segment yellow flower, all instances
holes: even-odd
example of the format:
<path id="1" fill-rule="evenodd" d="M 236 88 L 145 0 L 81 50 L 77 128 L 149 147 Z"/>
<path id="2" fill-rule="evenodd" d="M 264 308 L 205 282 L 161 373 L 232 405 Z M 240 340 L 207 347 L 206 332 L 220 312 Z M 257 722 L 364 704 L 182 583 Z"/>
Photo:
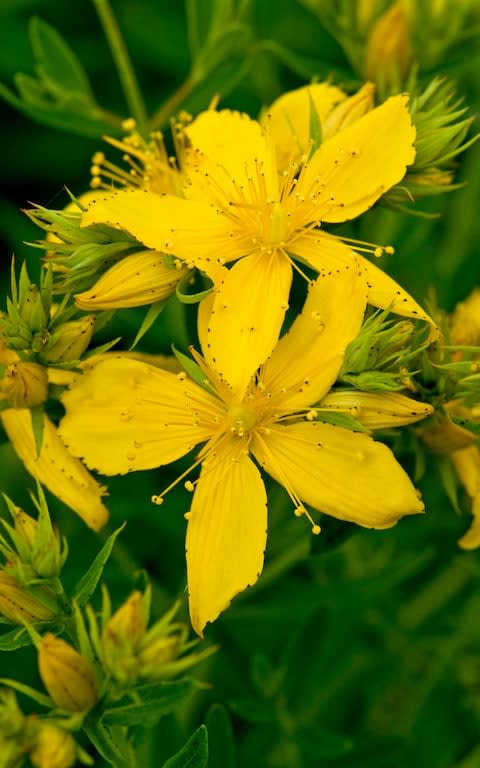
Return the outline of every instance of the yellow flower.
<path id="1" fill-rule="evenodd" d="M 382 249 L 326 233 L 322 224 L 345 222 L 368 210 L 386 191 L 401 180 L 415 156 L 415 132 L 407 107 L 407 95 L 398 95 L 364 115 L 311 151 L 301 165 L 293 161 L 283 173 L 278 173 L 275 144 L 267 129 L 246 115 L 228 111 L 205 111 L 179 133 L 178 144 L 183 147 L 181 160 L 185 180 L 182 197 L 169 194 L 158 195 L 144 189 L 120 191 L 100 197 L 89 205 L 82 224 L 107 224 L 124 229 L 148 247 L 174 255 L 183 262 L 206 272 L 216 285 L 215 306 L 217 311 L 211 327 L 222 321 L 225 309 L 237 319 L 235 337 L 248 336 L 257 349 L 257 366 L 263 363 L 278 336 L 288 304 L 293 268 L 302 271 L 298 261 L 321 273 L 354 264 L 355 249 L 381 255 Z M 369 303 L 379 307 L 432 322 L 420 307 L 398 284 L 368 260 L 360 257 L 367 279 Z M 234 261 L 230 271 L 222 265 Z M 226 348 L 222 357 L 231 353 Z"/>
<path id="2" fill-rule="evenodd" d="M 190 612 L 193 628 L 201 635 L 206 623 L 214 620 L 236 594 L 255 582 L 262 570 L 267 528 L 267 502 L 264 482 L 252 458 L 289 492 L 296 514 L 308 517 L 315 533 L 320 532 L 303 503 L 343 520 L 378 529 L 393 526 L 401 516 L 423 511 L 423 506 L 405 472 L 385 445 L 374 442 L 370 436 L 318 421 L 316 405 L 330 389 L 342 365 L 345 348 L 360 330 L 366 304 L 366 286 L 353 257 L 350 264 L 313 282 L 303 309 L 287 334 L 268 350 L 268 359 L 258 371 L 258 355 L 251 334 L 236 336 L 236 318 L 224 311 L 222 323 L 215 322 L 213 295 L 199 306 L 199 334 L 204 357 L 192 352 L 208 383 L 201 387 L 183 373 L 176 376 L 143 363 L 119 358 L 101 363 L 80 379 L 64 397 L 66 412 L 59 431 L 72 451 L 106 474 L 118 474 L 165 465 L 190 452 L 198 443 L 205 443 L 193 466 L 202 465 L 198 482 L 186 481 L 186 488 L 194 491 L 186 542 Z M 160 504 L 166 491 L 153 500 Z M 227 347 L 229 355 L 218 356 Z"/>
<path id="3" fill-rule="evenodd" d="M 105 493 L 105 488 L 97 483 L 80 460 L 71 455 L 62 441 L 55 426 L 46 414 L 43 414 L 43 435 L 41 453 L 37 455 L 31 412 L 27 407 L 13 407 L 0 411 L 0 421 L 15 451 L 29 473 L 78 514 L 89 527 L 99 531 L 108 521 L 108 511 L 100 499 Z M 5 348 L 0 341 L 0 363 L 9 367 L 16 364 L 18 368 L 29 364 L 11 361 L 19 359 L 16 353 Z M 31 367 L 37 368 L 46 376 L 46 369 L 31 363 Z"/>

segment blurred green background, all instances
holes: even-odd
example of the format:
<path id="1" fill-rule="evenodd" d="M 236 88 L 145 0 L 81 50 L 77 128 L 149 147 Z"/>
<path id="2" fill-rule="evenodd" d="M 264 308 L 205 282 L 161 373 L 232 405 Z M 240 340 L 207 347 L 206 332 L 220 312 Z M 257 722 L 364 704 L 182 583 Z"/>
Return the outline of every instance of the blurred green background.
<path id="1" fill-rule="evenodd" d="M 428 513 L 421 518 L 408 518 L 388 532 L 369 532 L 325 518 L 322 535 L 312 542 L 309 530 L 292 516 L 289 503 L 278 489 L 271 490 L 271 516 L 266 569 L 258 585 L 242 594 L 206 634 L 221 649 L 200 671 L 207 686 L 175 716 L 160 721 L 151 750 L 159 766 L 206 718 L 212 703 L 223 708 L 210 710 L 212 768 L 376 768 L 477 768 L 480 764 L 480 631 L 479 554 L 458 551 L 456 540 L 468 526 L 468 516 L 456 516 L 441 487 L 438 467 L 432 462 L 420 484 Z M 352 225 L 350 231 L 367 240 L 395 245 L 395 255 L 384 257 L 383 266 L 421 302 L 433 287 L 440 305 L 450 311 L 480 280 L 480 172 L 480 143 L 460 157 L 456 180 L 465 184 L 461 189 L 420 204 L 420 209 L 440 215 L 432 219 L 415 218 L 377 208 Z M 309 77 L 331 74 L 338 85 L 354 86 L 356 79 L 340 47 L 312 12 L 294 0 L 255 0 L 249 12 L 251 40 L 181 104 L 195 114 L 220 92 L 222 105 L 255 114 L 285 90 L 305 83 Z M 64 185 L 77 195 L 88 188 L 90 157 L 103 146 L 100 138 L 86 138 L 38 124 L 2 102 L 0 199 L 1 289 L 7 291 L 11 255 L 27 260 L 32 277 L 38 274 L 38 252 L 25 245 L 40 235 L 20 209 L 33 202 L 59 209 L 67 202 Z M 186 492 L 177 488 L 160 510 L 148 500 L 178 474 L 178 467 L 109 480 L 112 529 L 126 519 L 129 526 L 106 573 L 110 589 L 119 603 L 133 586 L 135 569 L 146 568 L 156 583 L 154 612 L 158 614 L 185 588 L 183 510 L 189 507 Z M 2 0 L 0 7 L 0 81 L 11 88 L 15 72 L 32 73 L 34 62 L 28 39 L 28 19 L 34 14 L 58 29 L 84 65 L 100 105 L 127 118 L 128 114 L 111 56 L 92 3 L 82 0 Z M 185 7 L 174 0 L 112 0 L 112 6 L 129 50 L 148 109 L 153 113 L 186 78 L 190 64 Z M 99 548 L 98 538 L 51 496 L 51 509 L 72 546 L 65 578 L 73 583 Z M 478 38 L 474 37 L 444 64 L 473 116 L 479 112 L 480 91 Z M 6 443 L 0 446 L 0 489 L 29 510 L 27 489 L 33 484 Z M 142 341 L 145 351 L 168 351 L 169 341 L 178 334 L 174 309 L 169 310 Z M 0 657 L 0 674 L 38 682 L 31 653 L 27 650 Z M 140 311 L 118 314 L 116 330 L 130 340 L 144 313 Z M 235 735 L 232 747 L 229 722 Z"/>

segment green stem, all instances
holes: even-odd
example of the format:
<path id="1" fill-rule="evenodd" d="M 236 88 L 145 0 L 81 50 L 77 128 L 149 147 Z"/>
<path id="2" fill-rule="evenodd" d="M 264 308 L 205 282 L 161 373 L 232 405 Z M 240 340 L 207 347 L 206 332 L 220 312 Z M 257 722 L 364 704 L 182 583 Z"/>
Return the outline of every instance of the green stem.
<path id="1" fill-rule="evenodd" d="M 118 745 L 114 743 L 111 733 L 99 720 L 94 721 L 92 717 L 84 726 L 85 733 L 102 757 L 110 763 L 115 768 L 134 768 L 134 763 L 131 752 L 130 745 L 125 750 L 125 744 Z"/>
<path id="2" fill-rule="evenodd" d="M 179 87 L 162 105 L 153 116 L 150 124 L 152 130 L 163 127 L 178 108 L 191 92 L 195 83 L 190 74 Z"/>
<path id="3" fill-rule="evenodd" d="M 133 68 L 123 39 L 108 0 L 93 0 L 97 12 L 112 53 L 131 116 L 135 119 L 138 131 L 145 136 L 147 127 L 147 114 Z"/>
<path id="4" fill-rule="evenodd" d="M 443 606 L 466 586 L 471 579 L 471 574 L 461 558 L 455 560 L 443 571 L 429 582 L 424 589 L 417 593 L 413 599 L 407 602 L 399 612 L 399 618 L 400 624 L 412 630 L 416 628 L 426 621 L 436 612 L 440 610 Z"/>

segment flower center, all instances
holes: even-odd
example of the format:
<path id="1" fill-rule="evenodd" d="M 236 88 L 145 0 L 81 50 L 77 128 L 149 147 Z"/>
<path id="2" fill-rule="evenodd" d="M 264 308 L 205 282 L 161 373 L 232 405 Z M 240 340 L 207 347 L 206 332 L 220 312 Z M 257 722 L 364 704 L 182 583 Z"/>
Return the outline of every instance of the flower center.
<path id="1" fill-rule="evenodd" d="M 227 414 L 227 419 L 232 433 L 239 437 L 242 437 L 253 428 L 257 421 L 255 413 L 245 405 L 241 404 L 229 406 Z"/>
<path id="2" fill-rule="evenodd" d="M 271 245 L 276 245 L 285 241 L 287 229 L 287 213 L 280 203 L 275 202 L 271 213 L 271 222 L 270 231 L 268 239 Z"/>

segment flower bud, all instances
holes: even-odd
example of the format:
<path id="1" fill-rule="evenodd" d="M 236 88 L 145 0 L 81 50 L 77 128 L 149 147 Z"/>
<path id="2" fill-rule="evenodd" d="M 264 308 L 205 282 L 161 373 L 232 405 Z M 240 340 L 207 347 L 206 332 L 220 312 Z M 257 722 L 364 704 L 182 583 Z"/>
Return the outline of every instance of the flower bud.
<path id="1" fill-rule="evenodd" d="M 13 507 L 14 525 L 16 533 L 21 537 L 29 549 L 31 549 L 36 537 L 38 526 L 37 521 L 27 514 L 19 507 Z"/>
<path id="2" fill-rule="evenodd" d="M 451 318 L 451 322 L 450 339 L 453 344 L 464 345 L 480 345 L 480 288 L 475 288 L 464 301 L 457 304 Z"/>
<path id="3" fill-rule="evenodd" d="M 41 353 L 42 360 L 51 364 L 74 361 L 79 360 L 89 345 L 93 333 L 95 322 L 95 318 L 91 314 L 78 320 L 66 322 L 59 326 L 51 338 L 50 343 L 45 350 Z"/>
<path id="4" fill-rule="evenodd" d="M 413 61 L 409 26 L 407 18 L 402 2 L 396 2 L 376 21 L 370 32 L 367 45 L 365 72 L 367 78 L 383 84 L 401 84 L 408 73 Z"/>
<path id="5" fill-rule="evenodd" d="M 142 594 L 136 590 L 115 613 L 105 625 L 102 635 L 102 655 L 106 667 L 114 678 L 121 682 L 125 683 L 136 678 L 137 674 L 137 665 L 136 653 L 145 632 L 147 623 L 147 617 L 142 602 Z"/>
<path id="6" fill-rule="evenodd" d="M 476 440 L 476 436 L 468 430 L 456 424 L 447 416 L 439 416 L 437 422 L 430 426 L 418 428 L 417 432 L 424 443 L 432 453 L 442 455 L 449 454 L 467 447 L 473 444 Z"/>
<path id="7" fill-rule="evenodd" d="M 36 742 L 33 748 L 30 752 L 30 758 L 32 765 L 36 768 L 69 768 L 74 764 L 76 757 L 76 745 L 74 740 L 70 733 L 50 723 L 46 722 L 41 726 L 37 736 Z"/>
<path id="8" fill-rule="evenodd" d="M 174 292 L 179 281 L 188 274 L 188 269 L 178 262 L 178 268 L 170 266 L 170 260 L 163 254 L 154 250 L 146 250 L 126 256 L 107 270 L 88 291 L 76 294 L 75 301 L 78 307 L 87 310 L 111 309 L 135 307 L 153 303 L 169 297 Z"/>
<path id="9" fill-rule="evenodd" d="M 350 125 L 368 112 L 374 108 L 374 96 L 375 86 L 371 83 L 366 83 L 357 93 L 341 102 L 326 118 L 322 125 L 322 136 L 323 140 L 329 138 Z"/>
<path id="10" fill-rule="evenodd" d="M 10 621 L 18 624 L 44 622 L 53 620 L 55 617 L 55 613 L 41 602 L 33 596 L 32 591 L 28 591 L 15 579 L 5 573 L 0 572 L 0 613 Z"/>
<path id="11" fill-rule="evenodd" d="M 38 649 L 38 663 L 40 676 L 51 698 L 57 706 L 65 710 L 76 712 L 84 712 L 92 708 L 98 700 L 98 693 L 95 672 L 90 662 L 70 645 L 61 639 L 48 632 L 42 639 Z"/>
<path id="12" fill-rule="evenodd" d="M 155 639 L 149 643 L 140 651 L 138 659 L 139 661 L 139 669 L 141 677 L 154 678 L 162 676 L 162 667 L 172 661 L 177 657 L 180 644 L 180 637 L 176 635 L 162 636 Z"/>
<path id="13" fill-rule="evenodd" d="M 32 408 L 41 404 L 47 399 L 48 383 L 47 373 L 43 367 L 37 364 L 19 361 L 8 364 L 3 380 L 0 383 L 0 389 L 7 398 L 11 406 L 18 409 L 27 408 Z"/>

